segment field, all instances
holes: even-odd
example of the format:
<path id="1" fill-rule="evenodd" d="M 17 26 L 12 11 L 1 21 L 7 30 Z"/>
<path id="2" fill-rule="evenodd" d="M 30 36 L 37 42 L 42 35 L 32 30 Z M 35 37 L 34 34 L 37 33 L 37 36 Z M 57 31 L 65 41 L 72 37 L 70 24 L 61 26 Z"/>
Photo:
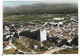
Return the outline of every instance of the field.
<path id="1" fill-rule="evenodd" d="M 78 54 L 78 48 L 74 48 L 72 49 L 68 49 L 62 50 L 57 53 L 61 54 Z"/>
<path id="2" fill-rule="evenodd" d="M 45 51 L 48 50 L 45 46 L 41 46 L 41 43 L 38 42 L 38 41 L 29 38 L 24 38 L 24 39 L 16 39 L 17 40 L 13 39 L 13 43 L 20 50 L 25 52 L 31 52 L 34 51 L 34 52 L 40 52 L 45 50 Z M 47 43 L 49 43 L 48 45 L 46 44 L 45 45 L 47 45 L 47 48 L 51 43 L 48 42 Z M 35 49 L 34 45 L 36 45 L 38 47 Z M 43 43 L 44 44 L 44 43 Z"/>
<path id="3" fill-rule="evenodd" d="M 23 26 L 27 25 L 31 25 L 40 24 L 42 22 L 48 22 L 53 21 L 52 19 L 56 17 L 64 17 L 66 20 L 67 14 L 47 14 L 44 14 L 40 15 L 23 15 L 25 16 L 20 15 L 16 15 L 4 17 L 4 19 L 2 20 L 7 21 L 11 23 L 13 23 L 19 25 L 25 25 Z M 68 14 L 69 15 L 73 16 L 77 16 L 77 14 Z M 54 23 L 55 22 L 59 22 L 59 20 L 54 20 Z M 68 19 L 69 19 L 69 18 L 68 17 Z M 4 24 L 5 24 L 5 23 L 4 22 Z"/>
<path id="4" fill-rule="evenodd" d="M 13 47 L 12 49 L 4 50 L 3 51 L 4 54 L 19 54 L 18 50 L 17 52 Z"/>

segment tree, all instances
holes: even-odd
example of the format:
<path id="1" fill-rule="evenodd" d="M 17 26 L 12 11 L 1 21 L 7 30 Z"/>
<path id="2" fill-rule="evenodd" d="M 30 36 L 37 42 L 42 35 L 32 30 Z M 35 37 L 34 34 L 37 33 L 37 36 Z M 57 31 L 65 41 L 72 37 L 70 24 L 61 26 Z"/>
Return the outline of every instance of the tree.
<path id="1" fill-rule="evenodd" d="M 52 43 L 50 41 L 46 40 L 47 41 L 43 41 L 43 45 L 47 46 L 48 47 L 52 46 Z"/>
<path id="2" fill-rule="evenodd" d="M 19 54 L 25 54 L 23 52 L 19 52 Z"/>
<path id="3" fill-rule="evenodd" d="M 76 37 L 71 41 L 70 45 L 73 46 L 71 45 L 78 46 L 78 37 Z"/>
<path id="4" fill-rule="evenodd" d="M 60 47 L 64 45 L 66 45 L 67 41 L 67 39 L 65 39 L 61 40 L 61 41 L 58 45 L 58 47 Z"/>

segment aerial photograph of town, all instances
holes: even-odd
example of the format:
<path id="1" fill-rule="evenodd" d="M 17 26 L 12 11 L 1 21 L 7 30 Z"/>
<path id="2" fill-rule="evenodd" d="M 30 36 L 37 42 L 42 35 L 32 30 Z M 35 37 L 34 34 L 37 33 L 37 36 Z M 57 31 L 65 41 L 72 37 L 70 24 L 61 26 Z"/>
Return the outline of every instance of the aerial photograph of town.
<path id="1" fill-rule="evenodd" d="M 65 0 L 54 0 L 52 1 L 4 1 L 3 4 L 3 52 L 4 56 L 6 54 L 24 54 L 22 55 L 27 54 L 78 54 L 78 5 L 77 0 L 69 0 L 71 1 Z"/>

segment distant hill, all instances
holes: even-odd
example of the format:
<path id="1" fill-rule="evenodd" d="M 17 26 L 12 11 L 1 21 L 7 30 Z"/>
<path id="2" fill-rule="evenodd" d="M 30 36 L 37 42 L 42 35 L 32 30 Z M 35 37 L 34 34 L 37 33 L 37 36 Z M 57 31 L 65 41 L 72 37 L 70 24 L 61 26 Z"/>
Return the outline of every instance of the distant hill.
<path id="1" fill-rule="evenodd" d="M 57 4 L 45 4 L 41 3 L 39 4 L 27 5 L 23 5 L 16 7 L 4 7 L 3 9 L 4 15 L 14 15 L 12 14 L 16 15 L 20 15 L 27 14 L 25 15 L 32 14 L 53 14 L 58 13 L 56 14 L 63 13 L 61 14 L 66 13 L 78 13 L 78 5 L 76 4 L 71 4 L 65 3 L 59 4 L 61 3 Z"/>

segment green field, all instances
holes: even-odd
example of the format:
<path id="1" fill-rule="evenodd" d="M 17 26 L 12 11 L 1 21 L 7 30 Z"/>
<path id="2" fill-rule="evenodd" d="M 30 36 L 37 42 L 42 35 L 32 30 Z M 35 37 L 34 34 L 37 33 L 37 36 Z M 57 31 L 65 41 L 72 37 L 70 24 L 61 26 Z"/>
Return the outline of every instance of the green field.
<path id="1" fill-rule="evenodd" d="M 68 15 L 66 14 L 43 14 L 41 15 L 24 15 L 26 16 L 16 15 L 4 17 L 3 21 L 8 21 L 15 24 L 24 25 L 31 25 L 40 24 L 42 22 L 49 22 L 53 21 L 48 19 L 53 19 L 55 17 L 64 17 L 64 18 Z M 77 14 L 68 14 L 70 15 L 77 16 Z M 29 23 L 27 22 L 33 22 L 33 24 Z M 60 21 L 56 21 L 54 22 L 58 22 Z M 69 18 L 68 17 L 68 19 L 69 19 Z"/>
<path id="2" fill-rule="evenodd" d="M 72 49 L 68 49 L 62 50 L 57 53 L 61 54 L 78 54 L 78 48 L 74 48 Z"/>

